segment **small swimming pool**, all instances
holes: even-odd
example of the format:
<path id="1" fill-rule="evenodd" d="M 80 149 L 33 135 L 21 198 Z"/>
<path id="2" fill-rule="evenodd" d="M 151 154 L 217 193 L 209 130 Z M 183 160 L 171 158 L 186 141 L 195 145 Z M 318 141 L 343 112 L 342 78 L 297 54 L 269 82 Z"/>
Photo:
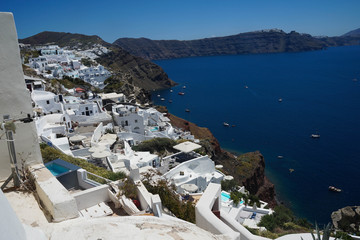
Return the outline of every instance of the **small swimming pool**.
<path id="1" fill-rule="evenodd" d="M 226 202 L 230 200 L 230 195 L 227 193 L 223 191 L 221 193 L 221 200 L 222 202 Z"/>
<path id="2" fill-rule="evenodd" d="M 154 132 L 152 131 L 158 131 L 160 129 L 157 127 L 155 127 L 151 129 L 150 131 Z"/>
<path id="3" fill-rule="evenodd" d="M 221 193 L 221 200 L 222 202 L 226 202 L 230 201 L 230 196 L 227 192 L 223 191 Z M 240 204 L 244 204 L 244 201 L 242 200 L 241 199 Z"/>
<path id="4" fill-rule="evenodd" d="M 71 170 L 63 166 L 59 165 L 55 163 L 52 163 L 47 165 L 46 166 L 51 173 L 55 176 L 58 176 L 59 175 L 70 171 Z"/>
<path id="5" fill-rule="evenodd" d="M 159 129 L 159 127 L 155 127 L 150 130 L 152 131 L 158 131 Z"/>

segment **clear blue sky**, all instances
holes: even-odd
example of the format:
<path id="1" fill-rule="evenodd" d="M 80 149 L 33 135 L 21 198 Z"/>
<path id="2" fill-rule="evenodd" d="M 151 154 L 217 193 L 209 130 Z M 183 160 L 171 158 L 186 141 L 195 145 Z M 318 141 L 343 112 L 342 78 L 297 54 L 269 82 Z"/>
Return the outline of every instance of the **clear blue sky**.
<path id="1" fill-rule="evenodd" d="M 337 36 L 360 27 L 360 0 L 197 0 L 147 0 L 117 0 L 111 1 L 107 0 L 97 1 L 91 0 L 83 1 L 71 0 L 53 1 L 39 0 L 35 1 L 23 0 L 1 0 L 0 11 L 13 12 L 19 38 L 25 38 L 43 31 L 53 31 L 79 33 L 89 35 L 97 35 L 110 43 L 120 37 L 145 37 L 153 39 L 177 39 L 184 40 L 218 36 L 222 36 L 263 29 L 278 28 L 288 32 L 292 30 L 302 33 L 308 33 L 316 36 L 320 35 Z"/>

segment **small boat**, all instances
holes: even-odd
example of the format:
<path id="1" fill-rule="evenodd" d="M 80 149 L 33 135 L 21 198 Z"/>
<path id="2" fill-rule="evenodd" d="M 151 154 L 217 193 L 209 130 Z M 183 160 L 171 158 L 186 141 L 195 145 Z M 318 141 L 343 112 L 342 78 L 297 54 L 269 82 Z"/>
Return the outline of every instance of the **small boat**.
<path id="1" fill-rule="evenodd" d="M 184 89 L 187 87 L 185 86 L 181 87 Z"/>
<path id="2" fill-rule="evenodd" d="M 171 90 L 170 88 L 170 92 L 173 92 L 172 88 Z"/>
<path id="3" fill-rule="evenodd" d="M 320 138 L 320 134 L 316 134 L 318 133 L 314 134 L 311 134 L 311 138 Z"/>
<path id="4" fill-rule="evenodd" d="M 223 124 L 225 127 L 229 127 L 230 125 L 228 123 L 224 122 Z"/>
<path id="5" fill-rule="evenodd" d="M 328 190 L 329 188 L 329 191 L 337 192 L 341 192 L 342 190 L 333 186 L 329 186 Z"/>
<path id="6" fill-rule="evenodd" d="M 169 99 L 169 103 L 172 103 L 174 101 L 170 100 Z"/>
<path id="7" fill-rule="evenodd" d="M 247 89 L 248 89 L 248 86 L 247 85 L 243 86 Z"/>
<path id="8" fill-rule="evenodd" d="M 161 101 L 165 101 L 165 98 L 161 98 Z"/>
<path id="9" fill-rule="evenodd" d="M 160 97 L 159 93 L 157 96 L 158 97 Z"/>
<path id="10" fill-rule="evenodd" d="M 177 93 L 180 95 L 184 95 L 186 93 L 182 92 Z"/>
<path id="11" fill-rule="evenodd" d="M 294 169 L 290 168 L 289 171 L 291 173 L 295 171 Z"/>
<path id="12" fill-rule="evenodd" d="M 232 127 L 236 127 L 236 125 L 232 125 Z"/>
<path id="13" fill-rule="evenodd" d="M 185 109 L 185 112 L 190 112 L 190 110 L 189 109 Z"/>
<path id="14" fill-rule="evenodd" d="M 277 158 L 279 159 L 283 159 L 285 157 L 281 155 L 278 155 Z"/>
<path id="15" fill-rule="evenodd" d="M 282 102 L 283 101 L 281 97 L 280 99 L 279 97 L 278 102 Z"/>

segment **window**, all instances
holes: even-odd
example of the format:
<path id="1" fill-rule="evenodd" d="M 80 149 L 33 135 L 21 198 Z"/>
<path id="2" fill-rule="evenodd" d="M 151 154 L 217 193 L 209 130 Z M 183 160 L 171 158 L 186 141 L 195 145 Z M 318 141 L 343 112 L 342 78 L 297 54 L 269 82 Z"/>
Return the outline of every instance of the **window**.
<path id="1" fill-rule="evenodd" d="M 85 115 L 84 111 L 83 113 L 82 111 L 82 115 Z"/>
<path id="2" fill-rule="evenodd" d="M 48 100 L 45 102 L 48 104 L 50 104 L 50 101 Z"/>
<path id="3" fill-rule="evenodd" d="M 88 110 L 88 107 L 86 107 L 86 110 Z"/>
<path id="4" fill-rule="evenodd" d="M 135 120 L 135 123 L 139 122 L 137 121 L 139 120 Z"/>

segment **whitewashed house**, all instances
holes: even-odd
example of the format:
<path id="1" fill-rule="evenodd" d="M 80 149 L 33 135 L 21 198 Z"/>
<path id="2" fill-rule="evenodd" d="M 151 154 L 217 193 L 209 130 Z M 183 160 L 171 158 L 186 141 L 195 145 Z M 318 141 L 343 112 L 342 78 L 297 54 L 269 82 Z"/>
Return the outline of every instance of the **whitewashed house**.
<path id="1" fill-rule="evenodd" d="M 71 60 L 71 65 L 74 70 L 76 70 L 80 69 L 81 63 L 77 60 Z"/>
<path id="2" fill-rule="evenodd" d="M 44 91 L 45 91 L 45 80 L 38 78 L 30 76 L 24 75 L 24 79 L 26 84 L 27 90 L 28 88 L 31 93 L 33 90 Z"/>
<path id="3" fill-rule="evenodd" d="M 139 115 L 138 112 L 139 111 L 138 107 L 130 105 L 117 105 L 112 107 L 112 110 L 114 118 L 117 124 L 125 129 L 126 131 L 144 135 L 145 133 L 145 129 L 144 120 L 143 116 Z"/>
<path id="4" fill-rule="evenodd" d="M 109 103 L 114 103 L 125 102 L 126 100 L 126 96 L 122 93 L 117 93 L 114 92 L 110 93 L 99 93 L 98 95 L 102 100 L 104 106 Z"/>
<path id="5" fill-rule="evenodd" d="M 167 179 L 171 181 L 176 187 L 178 192 L 182 193 L 184 190 L 182 187 L 183 184 L 193 184 L 197 186 L 197 192 L 203 192 L 206 188 L 210 182 L 216 183 L 220 183 L 224 176 L 223 174 L 215 169 L 215 165 L 213 161 L 207 156 L 199 156 L 195 158 L 184 162 L 180 164 L 163 175 Z"/>
<path id="6" fill-rule="evenodd" d="M 65 98 L 64 96 L 64 107 L 66 112 L 70 117 L 72 121 L 83 122 L 92 122 L 109 121 L 111 120 L 111 116 L 104 111 L 102 110 L 102 106 L 100 100 L 96 99 L 92 100 L 83 100 L 77 97 L 70 96 L 66 96 Z"/>
<path id="7" fill-rule="evenodd" d="M 155 154 L 151 154 L 150 152 L 143 152 L 133 151 L 130 146 L 125 140 L 124 143 L 124 149 L 120 152 L 122 153 L 116 153 L 107 159 L 109 159 L 109 166 L 112 171 L 117 172 L 125 172 L 125 173 L 129 172 L 132 167 L 135 166 L 138 168 L 155 168 L 159 166 L 160 166 L 160 160 L 159 156 Z"/>
<path id="8" fill-rule="evenodd" d="M 37 109 L 37 112 L 41 112 L 46 114 L 57 113 L 63 113 L 63 106 L 61 102 L 62 94 L 61 97 L 51 92 L 43 91 L 33 90 L 31 94 L 31 97 L 34 103 L 34 108 Z"/>
<path id="9" fill-rule="evenodd" d="M 40 72 L 44 72 L 47 67 L 48 63 L 46 58 L 42 56 L 35 58 L 29 58 L 29 62 L 28 66 L 34 69 L 39 71 Z"/>
<path id="10" fill-rule="evenodd" d="M 47 45 L 49 46 L 42 47 L 40 51 L 41 53 L 41 55 L 58 55 L 63 54 L 63 49 L 62 49 L 57 45 Z"/>
<path id="11" fill-rule="evenodd" d="M 107 78 L 111 76 L 111 73 L 107 70 L 101 65 L 99 65 L 95 67 L 92 66 L 90 67 L 81 66 L 79 70 L 79 78 L 86 82 L 87 82 L 95 86 L 97 86 L 102 87 L 104 82 Z"/>
<path id="12" fill-rule="evenodd" d="M 73 156 L 72 152 L 71 152 L 68 139 L 66 136 L 72 129 L 72 126 L 70 118 L 67 114 L 51 114 L 36 118 L 35 121 L 38 136 L 42 141 L 68 155 Z"/>

